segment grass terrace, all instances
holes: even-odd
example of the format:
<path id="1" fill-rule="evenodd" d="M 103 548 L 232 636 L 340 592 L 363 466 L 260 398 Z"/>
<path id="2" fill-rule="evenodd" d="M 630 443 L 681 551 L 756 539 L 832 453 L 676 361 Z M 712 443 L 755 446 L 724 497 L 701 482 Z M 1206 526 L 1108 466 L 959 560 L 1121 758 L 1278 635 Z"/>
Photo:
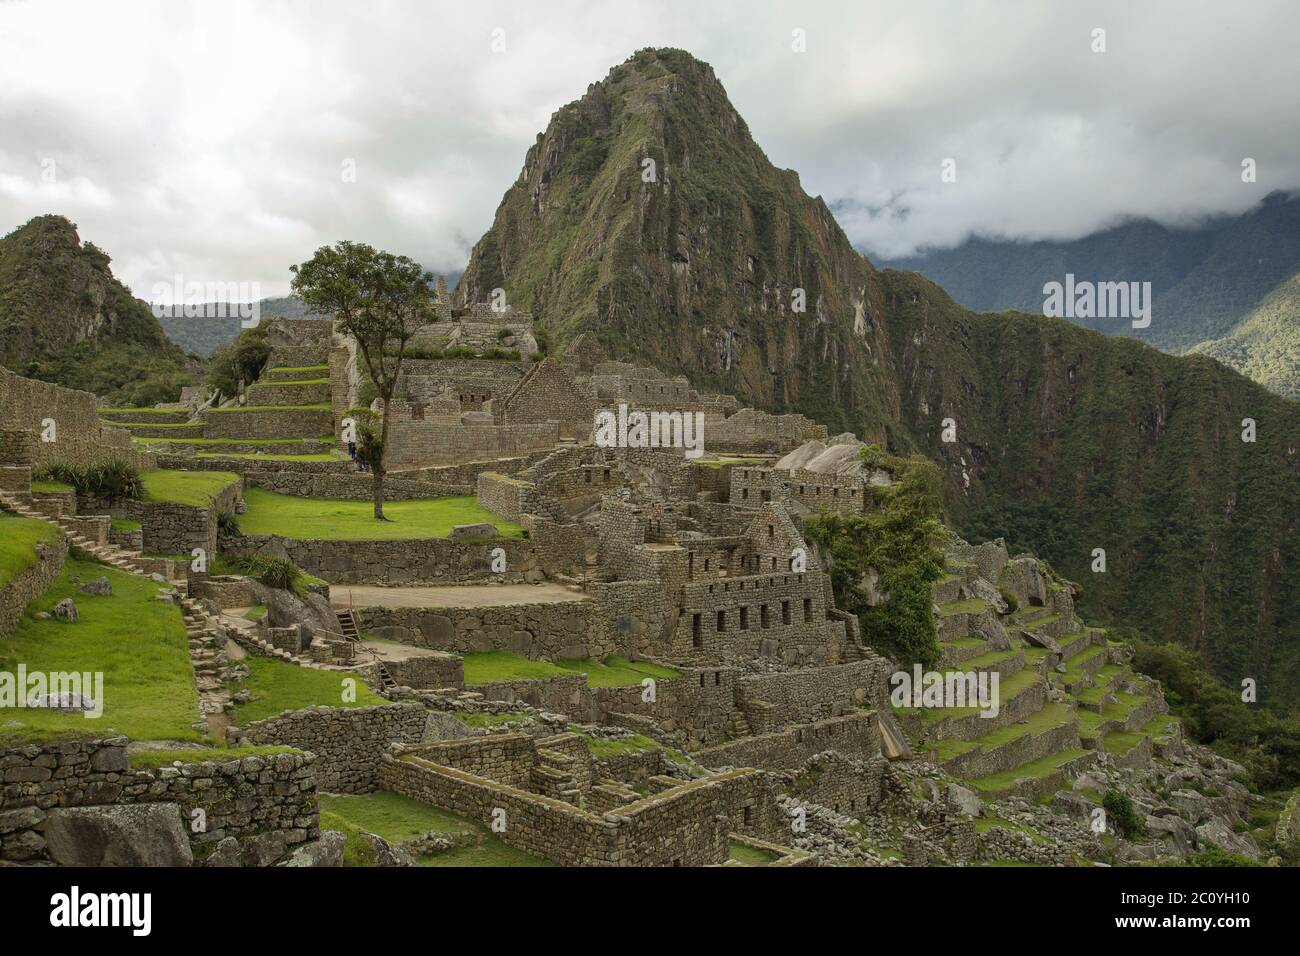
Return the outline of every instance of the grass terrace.
<path id="1" fill-rule="evenodd" d="M 278 366 L 270 368 L 268 371 L 275 372 L 300 372 L 304 373 L 308 372 L 327 371 L 329 368 L 328 364 L 318 364 L 320 365 L 300 366 Z"/>
<path id="2" fill-rule="evenodd" d="M 480 845 L 460 847 L 440 854 L 421 856 L 417 862 L 424 866 L 483 867 L 511 866 L 524 867 L 550 866 L 549 863 L 507 845 L 481 825 L 465 817 L 392 792 L 382 791 L 363 795 L 339 795 L 323 793 L 319 795 L 321 828 L 343 832 L 347 837 L 344 866 L 374 866 L 373 849 L 359 831 L 371 832 L 391 843 L 402 843 L 416 839 L 428 833 L 457 834 L 480 834 Z"/>
<path id="3" fill-rule="evenodd" d="M 278 535 L 294 539 L 363 540 L 394 540 L 447 537 L 455 525 L 491 522 L 504 537 L 517 538 L 522 536 L 522 528 L 479 506 L 473 496 L 386 502 L 383 509 L 389 521 L 376 521 L 373 516 L 373 502 L 366 500 L 345 500 L 306 498 L 278 494 L 261 489 L 245 489 L 246 513 L 240 517 L 240 528 L 247 535 Z"/>
<path id="4" fill-rule="evenodd" d="M 56 481 L 47 481 L 33 480 L 31 483 L 31 492 L 36 493 L 63 494 L 71 492 L 75 490 L 72 486 L 62 482 Z"/>
<path id="5" fill-rule="evenodd" d="M 54 542 L 60 533 L 56 527 L 45 521 L 4 514 L 0 513 L 0 586 L 4 586 L 24 572 L 38 563 L 36 544 Z"/>
<path id="6" fill-rule="evenodd" d="M 219 493 L 231 484 L 239 480 L 239 476 L 231 472 L 211 471 L 192 472 L 160 469 L 142 472 L 141 477 L 144 489 L 143 500 L 147 502 L 164 502 L 199 507 L 208 507 Z"/>
<path id="7" fill-rule="evenodd" d="M 22 708 L 7 711 L 0 723 L 0 740 L 43 739 L 110 735 L 109 728 L 137 740 L 202 741 L 204 736 L 190 725 L 199 720 L 198 699 L 190 661 L 185 623 L 177 606 L 157 599 L 160 587 L 155 581 L 95 563 L 70 558 L 49 592 L 29 605 L 12 638 L 1 646 L 0 669 L 12 671 L 22 662 L 29 672 L 103 673 L 103 717 L 91 720 L 81 714 Z M 51 617 L 40 621 L 33 616 L 70 596 L 79 608 L 79 622 L 67 623 Z M 113 596 L 101 597 L 79 592 L 79 582 L 91 581 L 106 575 L 113 589 Z"/>
<path id="8" fill-rule="evenodd" d="M 963 613 L 972 614 L 983 613 L 988 607 L 987 602 L 981 598 L 970 598 L 954 601 L 939 605 L 939 611 L 942 616 L 950 616 Z"/>
<path id="9" fill-rule="evenodd" d="M 113 532 L 128 533 L 142 530 L 142 525 L 139 521 L 128 519 L 113 518 L 111 521 L 111 529 Z"/>
<path id="10" fill-rule="evenodd" d="M 220 408 L 208 409 L 204 414 L 236 414 L 246 412 L 301 410 L 329 410 L 332 406 L 327 402 L 313 404 L 293 406 L 255 405 L 234 406 L 227 408 Z M 258 383 L 262 384 L 276 384 L 274 383 Z"/>
<path id="11" fill-rule="evenodd" d="M 359 707 L 381 705 L 389 703 L 373 691 L 361 676 L 352 672 L 315 670 L 271 658 L 250 657 L 244 661 L 251 672 L 245 681 L 231 687 L 236 690 L 248 690 L 253 698 L 246 704 L 236 705 L 236 721 L 241 725 L 292 710 L 296 710 L 319 705 L 339 707 Z M 355 701 L 344 700 L 345 679 L 354 680 Z"/>

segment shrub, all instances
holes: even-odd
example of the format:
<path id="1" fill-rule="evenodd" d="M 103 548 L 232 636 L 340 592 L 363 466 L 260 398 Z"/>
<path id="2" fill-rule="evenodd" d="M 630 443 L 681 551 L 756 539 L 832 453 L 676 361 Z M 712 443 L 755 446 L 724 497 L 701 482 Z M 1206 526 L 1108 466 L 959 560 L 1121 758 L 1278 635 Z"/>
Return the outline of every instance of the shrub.
<path id="1" fill-rule="evenodd" d="M 103 498 L 112 501 L 127 499 L 140 499 L 143 494 L 143 484 L 138 471 L 133 465 L 121 459 L 114 459 L 107 462 L 92 466 L 85 473 L 86 494 L 91 497 Z"/>
<path id="2" fill-rule="evenodd" d="M 219 534 L 233 537 L 237 537 L 241 534 L 238 517 L 234 512 L 219 512 L 217 516 L 217 525 Z"/>
<path id="3" fill-rule="evenodd" d="M 143 484 L 136 467 L 121 459 L 113 460 L 83 468 L 64 462 L 52 462 L 34 476 L 38 480 L 51 480 L 71 485 L 80 496 L 105 499 L 111 501 L 142 498 Z"/>
<path id="4" fill-rule="evenodd" d="M 1133 838 L 1144 834 L 1144 825 L 1134 808 L 1131 800 L 1128 795 L 1120 791 L 1111 789 L 1107 791 L 1103 799 L 1103 806 L 1109 819 L 1119 833 L 1126 838 Z"/>

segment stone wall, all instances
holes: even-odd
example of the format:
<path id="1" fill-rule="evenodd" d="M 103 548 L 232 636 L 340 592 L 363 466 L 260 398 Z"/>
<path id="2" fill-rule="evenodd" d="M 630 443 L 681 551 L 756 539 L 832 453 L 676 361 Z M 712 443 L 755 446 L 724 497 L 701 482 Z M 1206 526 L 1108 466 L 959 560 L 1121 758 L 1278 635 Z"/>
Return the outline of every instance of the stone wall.
<path id="1" fill-rule="evenodd" d="M 331 434 L 333 427 L 333 416 L 329 407 L 319 409 L 279 408 L 257 411 L 233 410 L 226 411 L 209 409 L 203 413 L 204 437 L 211 438 L 274 439 L 300 437 L 318 437 Z"/>
<path id="2" fill-rule="evenodd" d="M 812 756 L 826 750 L 834 750 L 846 756 L 862 758 L 880 754 L 880 741 L 877 717 L 875 711 L 864 711 L 788 728 L 782 731 L 748 737 L 698 751 L 692 756 L 704 767 L 741 766 L 772 770 L 799 768 Z"/>
<path id="3" fill-rule="evenodd" d="M 535 485 L 530 482 L 491 472 L 484 472 L 477 477 L 476 500 L 480 506 L 510 521 L 519 523 L 523 515 L 535 513 L 540 509 L 540 502 Z"/>
<path id="4" fill-rule="evenodd" d="M 417 467 L 495 458 L 514 457 L 553 447 L 559 441 L 559 426 L 554 422 L 531 424 L 499 425 L 491 422 L 399 421 L 390 424 L 389 447 L 386 458 L 390 468 Z"/>
<path id="5" fill-rule="evenodd" d="M 84 467 L 121 458 L 141 470 L 153 467 L 151 455 L 132 448 L 128 430 L 102 425 L 97 415 L 97 398 L 93 394 L 25 378 L 0 366 L 0 432 L 30 432 L 26 439 L 11 436 L 0 442 L 0 464 L 30 465 L 36 470 L 56 461 Z M 55 425 L 52 433 L 46 429 L 47 419 Z M 48 433 L 52 441 L 43 440 Z"/>
<path id="6" fill-rule="evenodd" d="M 384 787 L 412 798 L 464 814 L 487 825 L 505 816 L 500 838 L 508 844 L 561 865 L 580 866 L 691 866 L 717 864 L 728 858 L 732 794 L 750 786 L 754 771 L 740 770 L 687 782 L 599 815 L 581 809 L 565 801 L 547 797 L 425 759 L 420 747 L 413 752 L 386 755 L 380 772 Z"/>
<path id="7" fill-rule="evenodd" d="M 0 639 L 13 635 L 27 605 L 47 592 L 62 570 L 68 550 L 66 537 L 59 533 L 54 539 L 44 543 L 44 547 L 38 550 L 38 559 L 35 564 L 21 572 L 0 588 Z"/>
<path id="8" fill-rule="evenodd" d="M 317 787 L 322 791 L 344 793 L 372 792 L 377 787 L 379 760 L 390 743 L 416 743 L 423 739 L 428 718 L 427 711 L 420 704 L 392 704 L 353 708 L 323 706 L 288 712 L 231 730 L 233 744 L 282 744 L 316 754 Z"/>
<path id="9" fill-rule="evenodd" d="M 553 660 L 586 657 L 602 659 L 614 650 L 600 625 L 595 604 L 575 594 L 572 601 L 541 603 L 504 604 L 476 607 L 404 608 L 376 607 L 355 607 L 354 612 L 360 628 L 370 630 L 385 627 L 402 628 L 406 633 L 405 642 L 438 650 L 465 653 L 497 650 L 518 653 L 533 659 Z M 491 595 L 490 585 L 484 594 Z"/>
<path id="10" fill-rule="evenodd" d="M 808 723 L 839 715 L 853 709 L 872 706 L 886 688 L 890 666 L 883 658 L 874 655 L 861 661 L 827 667 L 807 668 L 741 677 L 736 684 L 739 707 L 745 712 L 754 733 L 766 733 L 794 723 Z"/>
<path id="11" fill-rule="evenodd" d="M 270 837 L 283 848 L 319 837 L 315 759 L 311 754 L 296 753 L 217 759 L 145 770 L 131 770 L 124 737 L 17 745 L 0 751 L 0 860 L 34 862 L 49 859 L 43 831 L 53 815 L 66 808 L 130 804 L 169 803 L 179 807 L 189 840 L 196 851 L 231 837 L 242 841 L 255 836 Z"/>
<path id="12" fill-rule="evenodd" d="M 247 535 L 223 540 L 223 551 L 232 554 L 252 554 L 268 548 L 277 554 L 281 548 L 299 568 L 332 584 L 379 584 L 393 586 L 487 582 L 519 583 L 544 579 L 544 571 L 535 548 L 529 540 L 512 538 L 482 539 L 426 539 L 382 541 L 312 540 Z M 506 553 L 506 571 L 498 573 L 491 570 L 491 550 L 500 547 Z"/>
<path id="13" fill-rule="evenodd" d="M 582 441 L 590 438 L 594 424 L 595 402 L 594 395 L 580 387 L 571 374 L 558 360 L 547 358 L 533 367 L 513 391 L 498 403 L 502 423 L 508 425 L 554 422 L 559 424 L 559 437 Z"/>

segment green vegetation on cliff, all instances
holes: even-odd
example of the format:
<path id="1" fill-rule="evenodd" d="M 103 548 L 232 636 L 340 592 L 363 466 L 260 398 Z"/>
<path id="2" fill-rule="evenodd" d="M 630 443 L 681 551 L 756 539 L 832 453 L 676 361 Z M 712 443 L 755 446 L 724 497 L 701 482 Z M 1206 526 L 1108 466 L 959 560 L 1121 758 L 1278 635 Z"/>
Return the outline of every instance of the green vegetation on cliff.
<path id="1" fill-rule="evenodd" d="M 178 398 L 180 388 L 194 379 L 181 350 L 167 338 L 149 306 L 136 298 L 111 274 L 109 256 L 90 242 L 81 243 L 75 225 L 58 215 L 37 217 L 0 239 L 0 363 L 21 375 L 95 393 L 113 404 L 149 405 Z"/>
<path id="2" fill-rule="evenodd" d="M 808 538 L 828 561 L 837 607 L 859 616 L 863 640 L 904 664 L 919 662 L 928 668 L 939 665 L 939 651 L 932 611 L 931 584 L 943 575 L 940 475 L 936 465 L 922 458 L 886 459 L 870 446 L 864 453 L 876 453 L 877 464 L 887 467 L 895 476 L 896 484 L 875 490 L 878 508 L 861 514 L 822 513 L 807 519 Z M 874 599 L 865 585 L 865 578 L 874 571 L 879 599 Z"/>

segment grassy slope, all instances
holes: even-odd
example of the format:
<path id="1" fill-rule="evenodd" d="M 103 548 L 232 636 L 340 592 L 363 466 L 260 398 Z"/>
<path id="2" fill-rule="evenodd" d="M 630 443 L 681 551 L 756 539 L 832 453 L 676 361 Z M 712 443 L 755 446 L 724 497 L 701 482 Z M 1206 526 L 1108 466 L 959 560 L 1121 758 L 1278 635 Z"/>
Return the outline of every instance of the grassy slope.
<path id="1" fill-rule="evenodd" d="M 228 472 L 213 471 L 193 472 L 156 469 L 143 472 L 141 476 L 144 487 L 143 501 L 164 502 L 203 507 L 209 505 L 217 494 L 239 479 L 238 475 Z"/>
<path id="2" fill-rule="evenodd" d="M 248 679 L 233 688 L 249 691 L 255 700 L 236 706 L 236 721 L 242 725 L 287 711 L 321 705 L 337 707 L 355 707 L 383 705 L 388 702 L 370 689 L 361 677 L 350 672 L 313 670 L 270 658 L 251 658 L 246 661 L 250 671 Z M 344 700 L 344 693 L 347 688 L 355 689 L 355 701 Z M 345 685 L 345 680 L 351 680 L 353 684 Z"/>
<path id="3" fill-rule="evenodd" d="M 51 591 L 30 605 L 11 640 L 4 644 L 1 669 L 11 672 L 22 662 L 30 672 L 103 672 L 104 712 L 100 719 L 24 708 L 5 713 L 0 725 L 0 740 L 28 737 L 106 735 L 111 728 L 136 740 L 201 740 L 201 734 L 189 725 L 199 720 L 197 692 L 193 680 L 183 619 L 177 606 L 157 600 L 158 583 L 94 563 L 69 559 Z M 64 597 L 71 597 L 79 609 L 80 621 L 68 624 L 55 619 L 35 620 L 34 613 L 50 609 Z M 89 581 L 108 576 L 114 592 L 110 598 L 82 594 L 73 578 Z"/>
<path id="4" fill-rule="evenodd" d="M 340 830 L 350 836 L 345 865 L 367 865 L 367 851 L 355 837 L 355 829 L 360 828 L 394 843 L 412 840 L 426 833 L 467 833 L 484 828 L 464 817 L 391 792 L 380 792 L 366 795 L 344 795 L 320 794 L 322 830 Z M 419 858 L 420 865 L 466 867 L 518 866 L 535 867 L 551 864 L 508 846 L 491 833 L 485 833 L 482 845 L 459 848 L 445 853 Z"/>
<path id="5" fill-rule="evenodd" d="M 36 519 L 30 519 L 0 513 L 0 588 L 37 563 L 38 559 L 35 548 L 36 543 L 54 541 L 59 533 L 56 528 L 47 522 Z"/>
<path id="6" fill-rule="evenodd" d="M 585 672 L 588 676 L 588 686 L 595 687 L 629 686 L 639 684 L 646 678 L 665 679 L 681 676 L 677 671 L 645 662 L 631 662 L 621 657 L 611 656 L 603 662 L 586 659 L 567 660 L 556 662 L 529 659 L 521 655 L 503 651 L 464 654 L 464 672 L 466 685 L 512 680 L 543 679 Z"/>
<path id="7" fill-rule="evenodd" d="M 251 488 L 243 493 L 248 510 L 240 518 L 241 531 L 250 535 L 276 534 L 297 539 L 362 540 L 392 540 L 448 537 L 454 525 L 490 522 L 506 537 L 520 537 L 522 528 L 478 506 L 473 496 L 386 502 L 383 510 L 390 521 L 374 521 L 372 502 L 293 497 Z"/>

